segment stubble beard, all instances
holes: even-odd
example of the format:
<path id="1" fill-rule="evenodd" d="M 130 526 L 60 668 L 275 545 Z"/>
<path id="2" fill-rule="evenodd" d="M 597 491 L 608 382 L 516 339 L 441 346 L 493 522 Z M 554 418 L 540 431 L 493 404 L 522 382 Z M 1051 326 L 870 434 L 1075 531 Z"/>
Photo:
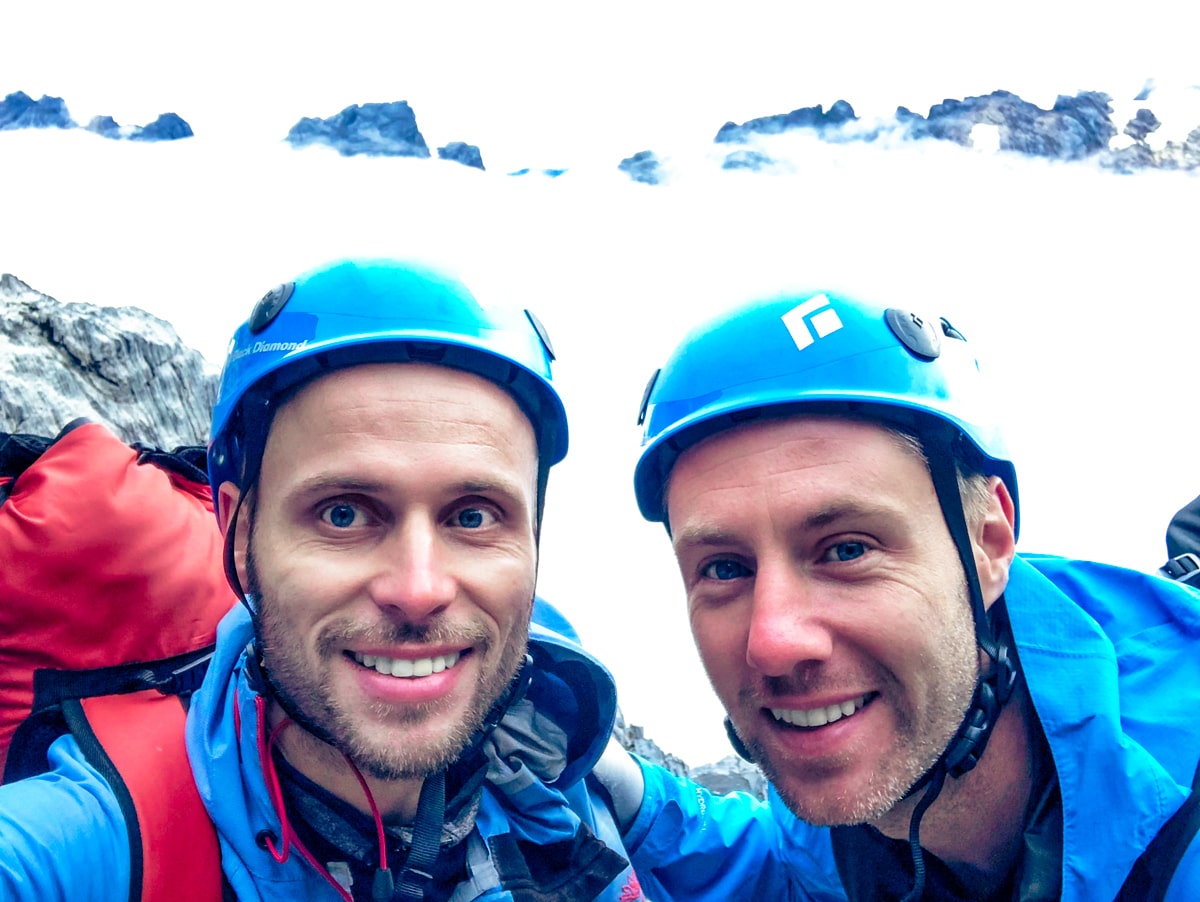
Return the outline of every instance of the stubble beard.
<path id="1" fill-rule="evenodd" d="M 892 707 L 896 718 L 896 742 L 891 750 L 879 753 L 878 761 L 863 785 L 854 790 L 827 795 L 818 789 L 798 788 L 788 781 L 788 762 L 772 760 L 772 747 L 734 724 L 741 739 L 793 815 L 815 826 L 838 826 L 876 822 L 892 811 L 924 774 L 934 766 L 961 725 L 974 694 L 978 671 L 978 649 L 964 584 L 960 603 L 952 607 L 957 614 L 944 630 L 937 660 L 930 661 L 932 691 L 922 712 L 898 703 Z M 758 717 L 762 695 L 749 689 L 741 692 L 742 709 L 751 717 Z M 823 767 L 831 776 L 852 763 L 856 753 L 848 753 L 823 761 Z M 898 689 L 890 697 L 903 699 L 894 677 L 885 684 L 885 690 L 874 704 L 887 700 L 886 685 Z M 796 681 L 789 678 L 789 691 L 796 691 Z"/>
<path id="2" fill-rule="evenodd" d="M 423 625 L 390 623 L 363 628 L 346 619 L 326 625 L 316 642 L 317 661 L 305 661 L 303 638 L 290 635 L 286 600 L 277 597 L 260 581 L 251 543 L 246 562 L 249 591 L 257 598 L 257 630 L 264 670 L 281 707 L 313 738 L 348 757 L 364 774 L 383 781 L 419 779 L 446 770 L 461 757 L 494 704 L 507 689 L 525 658 L 528 640 L 528 617 L 520 617 L 513 635 L 500 652 L 494 667 L 486 663 L 493 652 L 494 640 L 482 623 L 453 624 L 439 619 Z M 363 713 L 350 710 L 320 677 L 329 670 L 324 665 L 339 656 L 350 640 L 373 646 L 417 642 L 470 646 L 483 665 L 464 713 L 452 721 L 441 700 L 399 707 L 384 703 L 371 703 Z M 436 718 L 447 722 L 419 746 L 404 737 L 405 727 L 419 728 Z"/>

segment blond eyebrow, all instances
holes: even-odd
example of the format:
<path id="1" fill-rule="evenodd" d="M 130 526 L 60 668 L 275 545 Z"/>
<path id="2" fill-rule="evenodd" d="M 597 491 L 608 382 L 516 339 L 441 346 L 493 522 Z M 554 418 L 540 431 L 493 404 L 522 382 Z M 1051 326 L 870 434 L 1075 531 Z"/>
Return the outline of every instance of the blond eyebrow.
<path id="1" fill-rule="evenodd" d="M 894 507 L 881 505 L 853 502 L 834 503 L 813 512 L 803 519 L 802 527 L 805 531 L 827 528 L 843 521 L 871 517 L 892 517 L 897 513 Z M 675 532 L 674 548 L 718 547 L 738 544 L 739 540 L 736 534 L 723 529 L 698 524 L 686 525 Z"/>

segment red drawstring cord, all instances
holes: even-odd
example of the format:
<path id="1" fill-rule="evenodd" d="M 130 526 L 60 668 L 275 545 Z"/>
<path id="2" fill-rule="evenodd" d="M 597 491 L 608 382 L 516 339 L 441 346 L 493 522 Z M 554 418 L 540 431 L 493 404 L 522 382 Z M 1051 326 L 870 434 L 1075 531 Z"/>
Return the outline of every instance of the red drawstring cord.
<path id="1" fill-rule="evenodd" d="M 255 697 L 259 758 L 273 807 L 280 821 L 282 852 L 278 849 L 269 835 L 264 837 L 264 844 L 276 862 L 282 864 L 290 858 L 290 849 L 293 845 L 302 856 L 339 894 L 345 902 L 354 902 L 351 894 L 320 864 L 295 833 L 286 812 L 281 785 L 271 751 L 278 737 L 293 721 L 289 718 L 284 719 L 267 734 L 266 727 L 266 700 L 260 695 Z M 384 825 L 373 795 L 361 773 L 348 756 L 343 753 L 344 758 L 364 791 L 376 829 L 380 860 L 379 869 L 387 872 L 386 841 Z"/>
<path id="2" fill-rule="evenodd" d="M 365 779 L 351 759 L 343 751 L 342 756 L 351 769 L 359 783 L 367 800 L 377 832 L 377 839 L 380 852 L 380 860 L 379 869 L 388 871 L 388 864 L 386 856 L 386 840 L 385 831 L 381 816 L 376 803 Z"/>

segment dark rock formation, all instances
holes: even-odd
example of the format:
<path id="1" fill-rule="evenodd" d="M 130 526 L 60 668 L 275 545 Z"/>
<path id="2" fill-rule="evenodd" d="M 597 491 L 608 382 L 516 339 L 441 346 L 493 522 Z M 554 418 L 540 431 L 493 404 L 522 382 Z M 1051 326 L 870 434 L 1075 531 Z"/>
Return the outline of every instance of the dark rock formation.
<path id="1" fill-rule="evenodd" d="M 125 139 L 137 141 L 171 141 L 194 136 L 189 124 L 175 113 L 166 113 L 160 115 L 155 121 L 146 126 L 122 126 L 111 116 L 96 116 L 86 125 L 87 130 L 111 139 Z"/>
<path id="2" fill-rule="evenodd" d="M 137 128 L 129 136 L 129 140 L 148 141 L 167 141 L 176 140 L 193 136 L 193 132 L 189 124 L 175 113 L 170 112 L 159 115 L 156 120 L 143 127 Z"/>
<path id="3" fill-rule="evenodd" d="M 743 143 L 752 135 L 769 135 L 800 128 L 807 128 L 823 131 L 827 129 L 839 129 L 846 123 L 857 119 L 852 106 L 844 100 L 837 100 L 826 114 L 821 105 L 796 109 L 788 113 L 753 119 L 739 125 L 730 121 L 722 126 L 713 140 L 717 143 Z"/>
<path id="4" fill-rule="evenodd" d="M 653 740 L 646 738 L 642 727 L 634 725 L 626 725 L 623 714 L 618 710 L 613 735 L 624 748 L 651 762 L 662 766 L 675 775 L 684 776 L 688 774 L 688 767 L 681 759 L 674 755 L 664 752 Z"/>
<path id="5" fill-rule="evenodd" d="M 64 101 L 60 98 L 44 95 L 36 102 L 21 90 L 8 95 L 0 103 L 0 130 L 9 130 L 27 128 L 53 128 L 68 129 L 77 127 L 77 123 L 71 119 Z"/>
<path id="6" fill-rule="evenodd" d="M 690 768 L 677 756 L 663 751 L 654 741 L 646 737 L 643 727 L 626 724 L 623 714 L 618 710 L 613 735 L 623 747 L 646 760 L 659 765 L 678 776 L 686 776 L 719 794 L 735 791 L 749 792 L 761 798 L 766 798 L 767 781 L 758 768 L 735 755 L 729 756 L 716 763 Z"/>
<path id="7" fill-rule="evenodd" d="M 621 161 L 618 167 L 620 171 L 626 172 L 634 181 L 651 185 L 658 185 L 662 179 L 661 168 L 661 162 L 655 153 L 649 150 L 645 150 L 637 153 L 632 156 Z"/>
<path id="8" fill-rule="evenodd" d="M 85 127 L 86 130 L 107 138 L 114 139 L 120 139 L 124 137 L 123 129 L 112 116 L 94 116 Z"/>
<path id="9" fill-rule="evenodd" d="M 1158 129 L 1161 124 L 1153 112 L 1148 109 L 1142 108 L 1137 111 L 1134 118 L 1125 125 L 1124 133 L 1138 141 L 1144 141 L 1148 135 Z"/>
<path id="10" fill-rule="evenodd" d="M 170 448 L 186 444 L 200 444 L 206 440 L 218 376 L 197 352 L 183 345 L 171 325 L 136 308 L 99 307 L 81 303 L 62 303 L 36 291 L 10 274 L 0 275 L 0 431 L 55 436 L 67 422 L 80 416 L 107 424 L 121 438 Z"/>
<path id="11" fill-rule="evenodd" d="M 455 141 L 437 149 L 439 159 L 454 161 L 464 165 L 482 170 L 485 170 L 479 148 L 475 145 Z"/>
<path id="12" fill-rule="evenodd" d="M 1191 171 L 1200 168 L 1200 127 L 1191 131 L 1182 143 L 1169 141 L 1159 150 L 1152 149 L 1145 140 L 1138 140 L 1127 126 L 1126 133 L 1135 139 L 1135 143 L 1127 147 L 1108 151 L 1100 157 L 1101 165 L 1121 173 L 1129 173 L 1148 168 Z M 1137 121 L 1132 119 L 1130 125 Z"/>
<path id="13" fill-rule="evenodd" d="M 765 798 L 767 793 L 767 780 L 759 768 L 736 755 L 730 755 L 713 764 L 701 765 L 690 770 L 690 777 L 697 782 L 720 794 L 737 791 L 750 793 L 760 798 Z"/>
<path id="14" fill-rule="evenodd" d="M 1007 91 L 998 90 L 988 95 L 946 100 L 931 107 L 927 117 L 900 106 L 892 119 L 868 124 L 859 120 L 850 104 L 840 99 L 826 112 L 820 105 L 799 108 L 787 113 L 753 119 L 741 124 L 726 122 L 714 139 L 717 144 L 740 143 L 750 145 L 727 154 L 722 161 L 722 169 L 759 171 L 777 166 L 762 142 L 772 136 L 799 129 L 807 130 L 826 143 L 872 142 L 886 135 L 915 140 L 934 139 L 972 146 L 972 130 L 979 125 L 994 126 L 999 138 L 999 149 L 1031 156 L 1070 161 L 1088 159 L 1118 171 L 1127 172 L 1142 168 L 1193 169 L 1200 165 L 1200 129 L 1194 130 L 1183 143 L 1171 142 L 1157 152 L 1148 146 L 1145 138 L 1159 127 L 1158 119 L 1149 108 L 1143 108 L 1124 130 L 1136 143 L 1120 150 L 1109 149 L 1110 140 L 1118 134 L 1112 120 L 1111 96 L 1100 92 L 1082 91 L 1072 97 L 1061 94 L 1047 111 Z M 646 149 L 622 161 L 619 168 L 638 181 L 656 185 L 661 181 L 657 157 Z M 1137 100 L 1146 101 L 1154 87 L 1149 80 Z"/>
<path id="15" fill-rule="evenodd" d="M 1026 155 L 1073 160 L 1092 155 L 1106 148 L 1116 131 L 1111 122 L 1111 97 L 1095 92 L 1081 92 L 1074 98 L 1059 96 L 1051 110 L 1046 111 L 1007 91 L 996 91 L 989 95 L 956 100 L 950 99 L 932 107 L 925 120 L 904 110 L 910 137 L 917 139 L 930 137 L 971 146 L 970 131 L 979 123 L 998 126 L 1001 150 L 1015 151 Z"/>
<path id="16" fill-rule="evenodd" d="M 317 143 L 331 146 L 344 156 L 359 154 L 429 158 L 430 151 L 417 126 L 415 114 L 405 100 L 387 103 L 370 103 L 349 106 L 334 116 L 324 119 L 306 117 L 292 127 L 285 139 L 295 147 L 302 147 Z"/>

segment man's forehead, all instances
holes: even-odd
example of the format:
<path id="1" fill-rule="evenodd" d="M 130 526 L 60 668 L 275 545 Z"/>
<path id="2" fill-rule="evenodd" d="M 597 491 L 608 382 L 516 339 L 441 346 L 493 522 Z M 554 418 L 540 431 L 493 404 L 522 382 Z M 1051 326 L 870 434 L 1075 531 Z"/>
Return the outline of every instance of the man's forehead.
<path id="1" fill-rule="evenodd" d="M 782 442 L 790 439 L 805 441 L 815 454 L 823 443 L 841 443 L 848 442 L 865 446 L 891 441 L 900 450 L 921 456 L 919 440 L 891 425 L 869 417 L 822 413 L 790 413 L 772 414 L 768 412 L 757 418 L 737 424 L 708 436 L 680 453 L 676 466 L 712 448 L 718 448 L 735 456 L 743 450 L 777 441 Z"/>
<path id="2" fill-rule="evenodd" d="M 266 458 L 280 455 L 293 460 L 307 448 L 315 455 L 323 448 L 371 449 L 381 442 L 394 443 L 401 454 L 404 446 L 477 446 L 482 456 L 507 460 L 516 467 L 536 466 L 537 448 L 532 425 L 509 394 L 489 381 L 466 371 L 420 363 L 370 363 L 339 369 L 313 378 L 297 389 L 275 413 L 267 433 Z"/>
<path id="3" fill-rule="evenodd" d="M 681 453 L 667 481 L 665 496 L 672 522 L 671 533 L 686 525 L 678 519 L 698 494 L 717 492 L 751 503 L 750 499 L 767 490 L 775 501 L 795 493 L 812 493 L 812 482 L 799 475 L 806 470 L 839 466 L 837 486 L 823 482 L 830 495 L 822 501 L 812 496 L 813 518 L 867 514 L 873 495 L 886 494 L 886 487 L 927 477 L 927 466 L 918 440 L 878 421 L 850 416 L 790 414 L 747 422 L 709 436 Z M 709 532 L 709 527 L 697 524 L 700 532 Z"/>

